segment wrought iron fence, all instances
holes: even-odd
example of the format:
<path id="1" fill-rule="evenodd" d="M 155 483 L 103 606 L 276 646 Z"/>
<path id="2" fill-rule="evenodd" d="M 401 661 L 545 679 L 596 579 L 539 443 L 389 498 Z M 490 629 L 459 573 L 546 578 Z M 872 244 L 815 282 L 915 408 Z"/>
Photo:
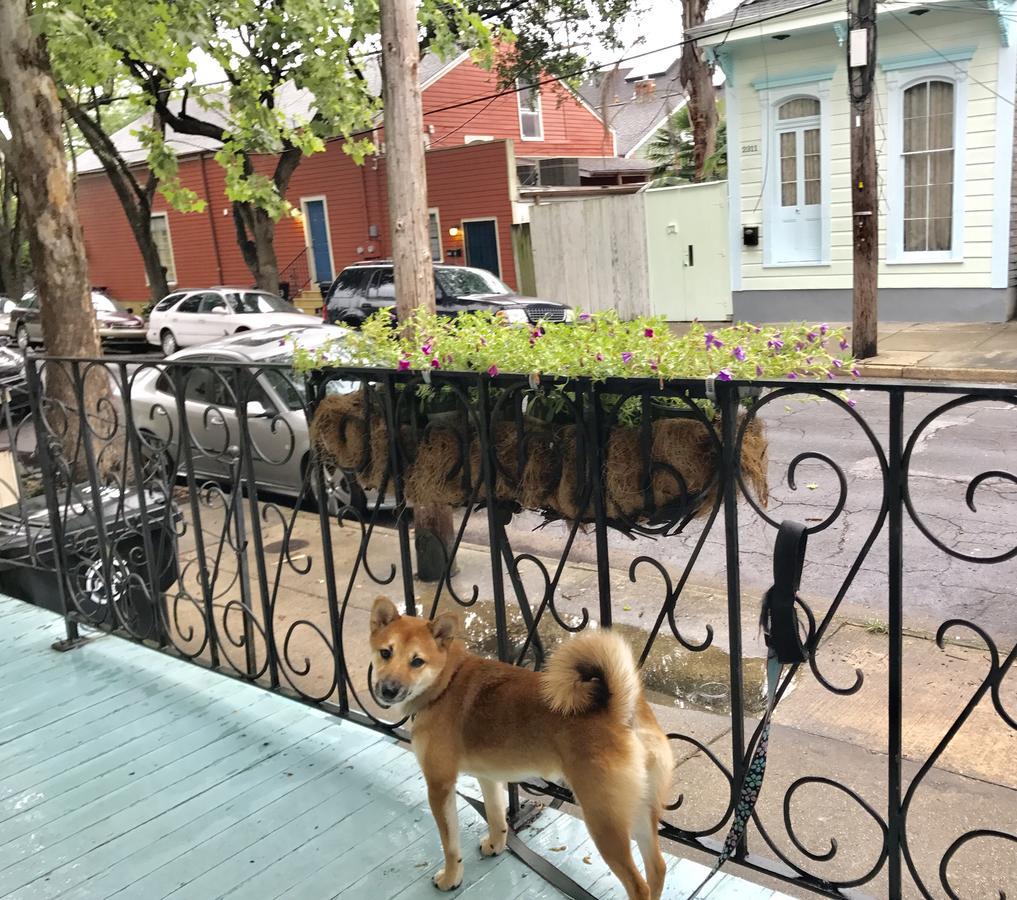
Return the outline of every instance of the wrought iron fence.
<path id="1" fill-rule="evenodd" d="M 49 572 L 73 644 L 83 624 L 137 640 L 385 731 L 406 732 L 371 692 L 366 612 L 378 591 L 399 595 L 408 613 L 431 616 L 449 607 L 461 609 L 470 646 L 518 665 L 541 666 L 546 652 L 570 633 L 613 624 L 632 641 L 680 763 L 662 835 L 699 850 L 717 853 L 757 731 L 762 687 L 758 654 L 759 552 L 744 560 L 740 541 L 771 542 L 783 513 L 765 504 L 779 470 L 785 494 L 810 466 L 824 466 L 834 492 L 807 517 L 811 535 L 852 530 L 850 564 L 802 603 L 810 662 L 785 672 L 779 696 L 821 692 L 831 732 L 781 726 L 781 705 L 770 741 L 771 773 L 738 862 L 820 894 L 844 897 L 858 888 L 884 896 L 1003 896 L 1017 869 L 1017 804 L 959 791 L 945 765 L 965 728 L 1016 730 L 1012 676 L 1017 647 L 980 621 L 948 615 L 935 636 L 947 652 L 954 637 L 969 637 L 986 665 L 923 748 L 906 754 L 905 533 L 957 564 L 999 566 L 1005 580 L 1017 546 L 982 552 L 923 513 L 914 458 L 946 416 L 979 403 L 1017 407 L 1014 388 L 892 383 L 834 384 L 557 379 L 438 373 L 429 376 L 350 367 L 316 372 L 305 382 L 284 365 L 198 360 L 71 360 L 27 358 L 37 465 L 46 494 L 46 558 L 33 537 L 20 564 Z M 853 429 L 853 467 L 879 486 L 868 524 L 847 523 L 849 470 L 807 434 L 780 471 L 760 424 L 787 404 L 809 398 Z M 849 675 L 833 641 L 846 598 L 864 574 L 886 599 L 885 648 Z M 412 504 L 451 504 L 458 512 L 442 578 L 429 586 L 413 577 Z M 829 750 L 841 727 L 836 713 L 865 689 L 881 743 L 839 757 Z M 695 586 L 709 554 L 719 554 L 722 603 L 710 607 Z M 986 484 L 1017 485 L 1014 473 L 994 468 L 971 477 L 963 497 L 971 511 Z M 568 786 L 542 782 L 513 788 L 512 809 L 532 795 L 568 802 Z M 668 673 L 701 664 L 707 672 L 690 691 Z M 939 804 L 966 804 L 952 834 Z M 921 420 L 911 424 L 905 402 L 924 396 Z M 842 392 L 857 388 L 866 398 L 866 416 Z"/>

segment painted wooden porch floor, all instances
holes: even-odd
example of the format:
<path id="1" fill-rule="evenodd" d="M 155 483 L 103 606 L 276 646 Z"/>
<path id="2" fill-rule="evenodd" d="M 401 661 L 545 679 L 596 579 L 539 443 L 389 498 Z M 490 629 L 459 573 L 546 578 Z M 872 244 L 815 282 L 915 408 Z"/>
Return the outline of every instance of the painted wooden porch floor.
<path id="1" fill-rule="evenodd" d="M 118 639 L 103 637 L 64 655 L 48 649 L 64 633 L 61 621 L 49 613 L 0 596 L 0 898 L 234 898 L 306 900 L 335 897 L 368 900 L 438 898 L 429 880 L 440 859 L 437 835 L 427 808 L 425 789 L 412 753 L 395 741 L 348 722 Z M 532 848 L 562 868 L 598 898 L 623 898 L 622 892 L 592 846 L 581 820 L 549 810 L 521 835 Z M 460 802 L 466 877 L 455 897 L 502 900 L 563 897 L 511 855 L 482 861 L 476 848 L 484 828 L 477 814 Z M 784 896 L 725 874 L 703 895 L 712 900 L 759 900 Z M 693 862 L 670 857 L 667 898 L 686 897 L 707 870 Z M 476 785 L 466 782 L 462 789 L 477 796 Z"/>

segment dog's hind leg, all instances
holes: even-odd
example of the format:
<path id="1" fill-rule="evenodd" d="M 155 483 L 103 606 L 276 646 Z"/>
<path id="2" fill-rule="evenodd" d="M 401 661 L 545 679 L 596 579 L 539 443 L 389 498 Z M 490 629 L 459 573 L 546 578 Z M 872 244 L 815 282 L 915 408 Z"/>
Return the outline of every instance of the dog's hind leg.
<path id="1" fill-rule="evenodd" d="M 505 783 L 482 778 L 478 778 L 484 801 L 489 833 L 481 842 L 480 847 L 481 854 L 486 857 L 496 856 L 505 850 L 507 839 L 507 816 L 506 812 L 507 800 Z"/>
<path id="2" fill-rule="evenodd" d="M 666 864 L 660 846 L 658 829 L 661 810 L 649 806 L 644 812 L 642 820 L 637 820 L 634 833 L 643 861 L 651 900 L 658 900 L 662 896 L 666 874 Z"/>
<path id="3" fill-rule="evenodd" d="M 587 770 L 580 773 L 566 773 L 581 808 L 590 834 L 603 859 L 623 884 L 629 900 L 650 900 L 650 889 L 635 864 L 632 853 L 632 839 L 637 816 L 643 817 L 645 808 L 642 798 L 645 783 L 612 773 Z"/>
<path id="4" fill-rule="evenodd" d="M 433 880 L 436 887 L 444 891 L 454 890 L 461 884 L 464 870 L 460 845 L 458 816 L 455 787 L 455 778 L 451 780 L 428 780 L 428 797 L 430 806 L 437 825 L 444 854 L 445 867 L 435 875 Z"/>

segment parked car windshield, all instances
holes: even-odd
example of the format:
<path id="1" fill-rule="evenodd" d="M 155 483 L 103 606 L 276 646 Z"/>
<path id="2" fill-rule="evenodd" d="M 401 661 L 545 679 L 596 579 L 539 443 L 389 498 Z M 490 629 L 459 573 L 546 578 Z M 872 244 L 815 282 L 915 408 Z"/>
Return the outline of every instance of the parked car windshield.
<path id="1" fill-rule="evenodd" d="M 436 277 L 443 291 L 450 296 L 465 296 L 483 294 L 492 294 L 507 295 L 513 293 L 511 289 L 491 273 L 483 269 L 458 268 L 454 269 L 440 269 L 436 271 Z"/>
<path id="2" fill-rule="evenodd" d="M 116 303 L 110 298 L 101 294 L 93 292 L 91 297 L 93 308 L 98 312 L 119 312 L 120 310 Z"/>
<path id="3" fill-rule="evenodd" d="M 291 304 L 279 296 L 263 292 L 246 292 L 242 294 L 236 293 L 228 295 L 230 303 L 234 312 L 244 314 L 249 313 L 253 314 L 279 312 L 295 313 L 299 311 Z"/>

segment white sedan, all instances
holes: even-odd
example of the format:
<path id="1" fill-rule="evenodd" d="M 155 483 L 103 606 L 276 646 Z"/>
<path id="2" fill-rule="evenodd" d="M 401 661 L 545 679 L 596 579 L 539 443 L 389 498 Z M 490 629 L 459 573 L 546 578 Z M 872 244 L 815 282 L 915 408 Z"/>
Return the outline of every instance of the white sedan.
<path id="1" fill-rule="evenodd" d="M 275 326 L 305 326 L 322 323 L 316 317 L 305 314 L 279 296 L 256 289 L 237 287 L 218 287 L 209 289 L 176 292 L 167 296 L 156 305 L 151 313 L 146 336 L 148 343 L 161 347 L 164 354 L 169 355 L 184 347 L 202 344 L 246 331 Z"/>

